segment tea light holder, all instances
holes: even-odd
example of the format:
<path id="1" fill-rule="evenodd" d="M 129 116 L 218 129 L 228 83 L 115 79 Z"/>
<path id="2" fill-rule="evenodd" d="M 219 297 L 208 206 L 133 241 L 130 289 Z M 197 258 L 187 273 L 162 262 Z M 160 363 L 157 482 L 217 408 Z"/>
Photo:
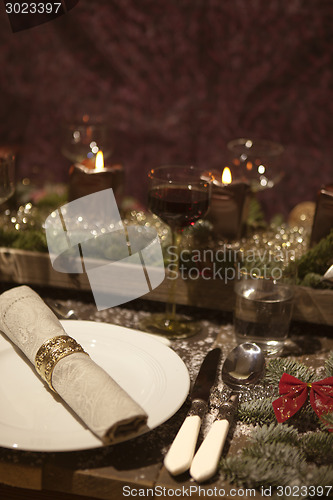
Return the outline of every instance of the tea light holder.
<path id="1" fill-rule="evenodd" d="M 246 222 L 250 197 L 250 185 L 240 180 L 232 180 L 230 169 L 225 167 L 222 175 L 215 172 L 214 175 L 215 178 L 212 185 L 210 208 L 206 218 L 209 221 L 213 224 L 215 237 L 229 241 L 233 241 L 239 239 L 244 235 L 246 228 Z M 221 181 L 216 180 L 220 175 Z"/>
<path id="2" fill-rule="evenodd" d="M 320 189 L 317 195 L 316 205 L 315 212 L 311 234 L 310 241 L 310 246 L 313 246 L 329 234 L 333 227 L 333 183 L 324 186 Z"/>
<path id="3" fill-rule="evenodd" d="M 95 161 L 92 159 L 83 160 L 81 163 L 77 163 L 71 166 L 69 172 L 69 187 L 68 200 L 71 201 L 94 193 L 105 189 L 112 188 L 119 208 L 121 204 L 123 194 L 124 174 L 122 165 L 104 165 L 104 159 L 103 154 L 101 151 L 97 153 Z"/>

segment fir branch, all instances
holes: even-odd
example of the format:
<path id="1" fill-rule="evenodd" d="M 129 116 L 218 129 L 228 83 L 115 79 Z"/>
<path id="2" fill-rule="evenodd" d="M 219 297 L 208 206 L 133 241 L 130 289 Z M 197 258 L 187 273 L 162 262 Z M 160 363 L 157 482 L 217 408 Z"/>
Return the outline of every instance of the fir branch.
<path id="1" fill-rule="evenodd" d="M 325 362 L 325 372 L 327 377 L 329 377 L 333 376 L 333 351 L 331 351 L 326 361 Z"/>
<path id="2" fill-rule="evenodd" d="M 224 459 L 221 465 L 225 478 L 240 485 L 255 488 L 265 485 L 278 486 L 291 484 L 296 478 L 303 477 L 306 473 L 306 464 L 303 453 L 293 446 L 285 443 L 266 443 L 259 447 L 257 442 L 254 445 L 244 448 L 242 455 Z"/>
<path id="3" fill-rule="evenodd" d="M 267 223 L 265 219 L 265 217 L 262 206 L 258 200 L 255 196 L 251 196 L 248 209 L 247 226 L 253 229 L 263 228 L 267 228 Z"/>
<path id="4" fill-rule="evenodd" d="M 318 488 L 316 498 L 332 498 L 333 494 L 333 466 L 329 465 L 309 467 L 308 468 L 302 480 L 302 484 L 309 486 L 321 487 L 324 489 L 321 495 Z M 313 494 L 311 498 L 314 498 Z M 324 488 L 327 487 L 327 490 Z M 302 473 L 303 476 L 303 470 Z"/>
<path id="5" fill-rule="evenodd" d="M 266 443 L 281 442 L 285 442 L 291 444 L 298 445 L 299 441 L 299 435 L 297 429 L 291 426 L 287 426 L 283 424 L 279 424 L 271 423 L 270 425 L 256 426 L 250 438 L 251 442 L 264 444 Z"/>
<path id="6" fill-rule="evenodd" d="M 307 273 L 304 277 L 301 283 L 299 283 L 301 286 L 308 287 L 316 289 L 331 289 L 332 287 L 332 283 L 328 281 L 324 281 L 321 274 L 315 273 Z"/>
<path id="7" fill-rule="evenodd" d="M 333 228 L 330 233 L 306 253 L 299 258 L 297 262 L 298 268 L 298 275 L 301 282 L 304 278 L 307 273 L 316 273 L 322 275 L 326 272 L 329 267 L 329 264 L 331 260 L 333 251 Z"/>
<path id="8" fill-rule="evenodd" d="M 241 403 L 238 408 L 238 414 L 237 412 L 238 419 L 245 423 L 250 424 L 257 424 L 261 425 L 266 423 L 270 423 L 275 421 L 275 415 L 273 410 L 272 403 L 275 397 L 271 398 L 267 398 L 256 400 L 249 401 Z"/>
<path id="9" fill-rule="evenodd" d="M 326 431 L 322 431 L 320 432 L 314 432 L 305 434 L 299 438 L 299 444 L 303 451 L 308 461 L 312 461 L 318 465 L 324 464 L 328 464 L 333 462 L 333 434 L 331 434 Z"/>
<path id="10" fill-rule="evenodd" d="M 68 201 L 68 194 L 66 190 L 63 193 L 53 192 L 52 191 L 48 193 L 36 203 L 36 207 L 40 209 L 54 210 Z"/>
<path id="11" fill-rule="evenodd" d="M 46 238 L 45 233 L 41 230 L 26 230 L 18 233 L 16 238 L 14 242 L 13 242 L 11 246 L 16 249 L 24 250 L 28 250 L 40 252 L 47 252 L 48 247 L 47 246 Z"/>
<path id="12" fill-rule="evenodd" d="M 308 400 L 299 411 L 288 420 L 288 424 L 296 427 L 299 432 L 316 431 L 321 425 L 321 423 L 313 409 Z"/>
<path id="13" fill-rule="evenodd" d="M 239 420 L 247 424 L 258 425 L 268 424 L 277 422 L 272 405 L 272 403 L 277 397 L 273 397 L 250 401 L 242 403 L 239 406 L 237 415 Z M 292 425 L 296 427 L 299 432 L 303 432 L 306 430 L 316 430 L 320 425 L 320 421 L 309 403 L 305 405 L 283 425 L 286 426 Z"/>
<path id="14" fill-rule="evenodd" d="M 305 464 L 305 455 L 299 448 L 288 443 L 276 441 L 266 443 L 256 442 L 254 445 L 244 448 L 243 452 L 243 456 L 246 456 L 256 458 L 261 458 L 267 461 L 274 462 L 274 466 L 288 467 L 296 467 L 299 471 Z"/>
<path id="15" fill-rule="evenodd" d="M 323 413 L 320 418 L 321 423 L 324 430 L 328 428 L 331 429 L 333 429 L 333 413 L 331 412 L 329 413 Z"/>
<path id="16" fill-rule="evenodd" d="M 13 243 L 17 237 L 17 231 L 15 230 L 7 230 L 1 227 L 0 228 L 0 246 L 3 247 L 11 247 Z"/>
<path id="17" fill-rule="evenodd" d="M 275 358 L 270 361 L 267 366 L 264 381 L 267 385 L 272 385 L 275 390 L 278 395 L 278 385 L 283 373 L 287 373 L 301 380 L 306 383 L 315 381 L 315 370 L 312 369 L 297 361 L 289 359 L 279 358 Z"/>
<path id="18" fill-rule="evenodd" d="M 238 417 L 242 422 L 255 425 L 257 424 L 261 425 L 276 422 L 276 418 L 273 410 L 272 403 L 279 395 L 279 382 L 284 372 L 294 376 L 305 383 L 316 381 L 316 374 L 315 370 L 306 366 L 298 361 L 281 358 L 275 358 L 270 361 L 266 369 L 266 373 L 263 382 L 264 387 L 266 387 L 266 395 L 270 392 L 272 396 L 239 403 Z M 304 432 L 307 430 L 316 430 L 321 424 L 308 401 L 293 417 L 291 417 L 285 425 L 293 425 L 297 428 L 299 432 Z M 329 415 L 327 419 L 331 424 Z"/>
<path id="19" fill-rule="evenodd" d="M 300 436 L 295 428 L 281 424 L 260 426 L 255 427 L 248 445 L 243 449 L 239 455 L 223 459 L 221 463 L 221 470 L 225 479 L 242 487 L 255 488 L 272 487 L 273 499 L 275 487 L 300 485 L 309 486 L 318 486 L 322 488 L 333 486 L 333 469 L 331 465 L 333 458 L 333 435 L 326 432 L 313 432 Z"/>

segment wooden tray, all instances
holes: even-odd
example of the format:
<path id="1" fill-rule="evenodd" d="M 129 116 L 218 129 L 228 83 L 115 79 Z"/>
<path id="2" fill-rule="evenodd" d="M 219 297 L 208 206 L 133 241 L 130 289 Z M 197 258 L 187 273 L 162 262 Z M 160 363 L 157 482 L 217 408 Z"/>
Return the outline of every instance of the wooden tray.
<path id="1" fill-rule="evenodd" d="M 51 264 L 48 254 L 5 248 L 0 248 L 0 278 L 2 282 L 62 288 L 81 291 L 91 290 L 86 274 L 68 274 L 55 271 Z M 218 279 L 204 279 L 200 278 L 196 280 L 186 280 L 178 279 L 176 290 L 176 302 L 180 304 L 226 311 L 232 311 L 235 299 L 232 282 L 225 283 Z M 317 290 L 306 287 L 297 287 L 293 319 L 318 324 L 333 325 L 333 290 Z M 167 284 L 165 279 L 162 284 L 141 298 L 149 300 L 162 301 L 167 301 Z"/>

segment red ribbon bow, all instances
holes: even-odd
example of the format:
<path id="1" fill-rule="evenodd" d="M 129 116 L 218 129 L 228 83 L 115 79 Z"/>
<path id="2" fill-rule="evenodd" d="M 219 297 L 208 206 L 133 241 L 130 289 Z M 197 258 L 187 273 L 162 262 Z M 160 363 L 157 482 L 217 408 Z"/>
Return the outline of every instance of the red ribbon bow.
<path id="1" fill-rule="evenodd" d="M 284 422 L 295 414 L 303 405 L 306 401 L 310 389 L 310 404 L 320 419 L 324 414 L 333 413 L 333 376 L 316 382 L 310 383 L 306 383 L 284 372 L 279 383 L 279 393 L 281 396 L 272 403 L 275 414 L 278 422 Z M 324 416 L 322 419 L 329 428 L 329 431 L 333 432 L 333 425 L 325 421 Z"/>

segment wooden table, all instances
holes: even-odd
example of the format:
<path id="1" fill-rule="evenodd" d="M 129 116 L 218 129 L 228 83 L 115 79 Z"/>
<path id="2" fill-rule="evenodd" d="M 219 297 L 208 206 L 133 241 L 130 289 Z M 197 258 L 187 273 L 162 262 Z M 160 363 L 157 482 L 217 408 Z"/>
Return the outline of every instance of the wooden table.
<path id="1" fill-rule="evenodd" d="M 204 489 L 210 498 L 220 498 L 228 494 L 234 498 L 244 498 L 244 491 L 238 491 L 236 486 L 225 484 L 218 474 L 209 483 L 199 486 L 186 473 L 179 477 L 173 479 L 163 466 L 163 459 L 189 408 L 189 402 L 187 399 L 180 410 L 164 424 L 144 435 L 117 445 L 92 450 L 55 453 L 45 453 L 27 452 L 11 449 L 0 449 L 0 500 L 21 499 L 48 500 L 101 499 L 110 500 L 136 496 L 155 498 L 162 496 L 186 496 L 190 494 L 191 498 L 202 498 Z M 176 340 L 172 342 L 172 347 L 184 361 L 188 368 L 192 383 L 195 377 L 205 353 L 211 348 L 216 340 L 222 344 L 223 356 L 235 345 L 232 329 L 230 314 L 193 308 L 189 311 L 196 320 L 201 321 L 202 328 L 199 334 L 187 340 Z M 155 309 L 163 310 L 164 305 L 138 301 L 120 307 L 98 312 L 87 296 L 79 299 L 62 300 L 62 304 L 75 309 L 79 319 L 101 321 L 136 328 L 140 319 Z M 317 326 L 306 324 L 293 324 L 292 334 L 301 339 L 303 350 L 302 360 L 306 363 L 315 361 L 317 351 L 333 349 L 332 327 Z M 235 437 L 227 443 L 224 453 L 235 453 L 244 443 L 245 437 Z M 35 289 L 45 298 L 51 296 L 53 292 Z M 210 423 L 208 415 L 204 426 Z M 262 498 L 258 492 L 255 498 Z"/>

